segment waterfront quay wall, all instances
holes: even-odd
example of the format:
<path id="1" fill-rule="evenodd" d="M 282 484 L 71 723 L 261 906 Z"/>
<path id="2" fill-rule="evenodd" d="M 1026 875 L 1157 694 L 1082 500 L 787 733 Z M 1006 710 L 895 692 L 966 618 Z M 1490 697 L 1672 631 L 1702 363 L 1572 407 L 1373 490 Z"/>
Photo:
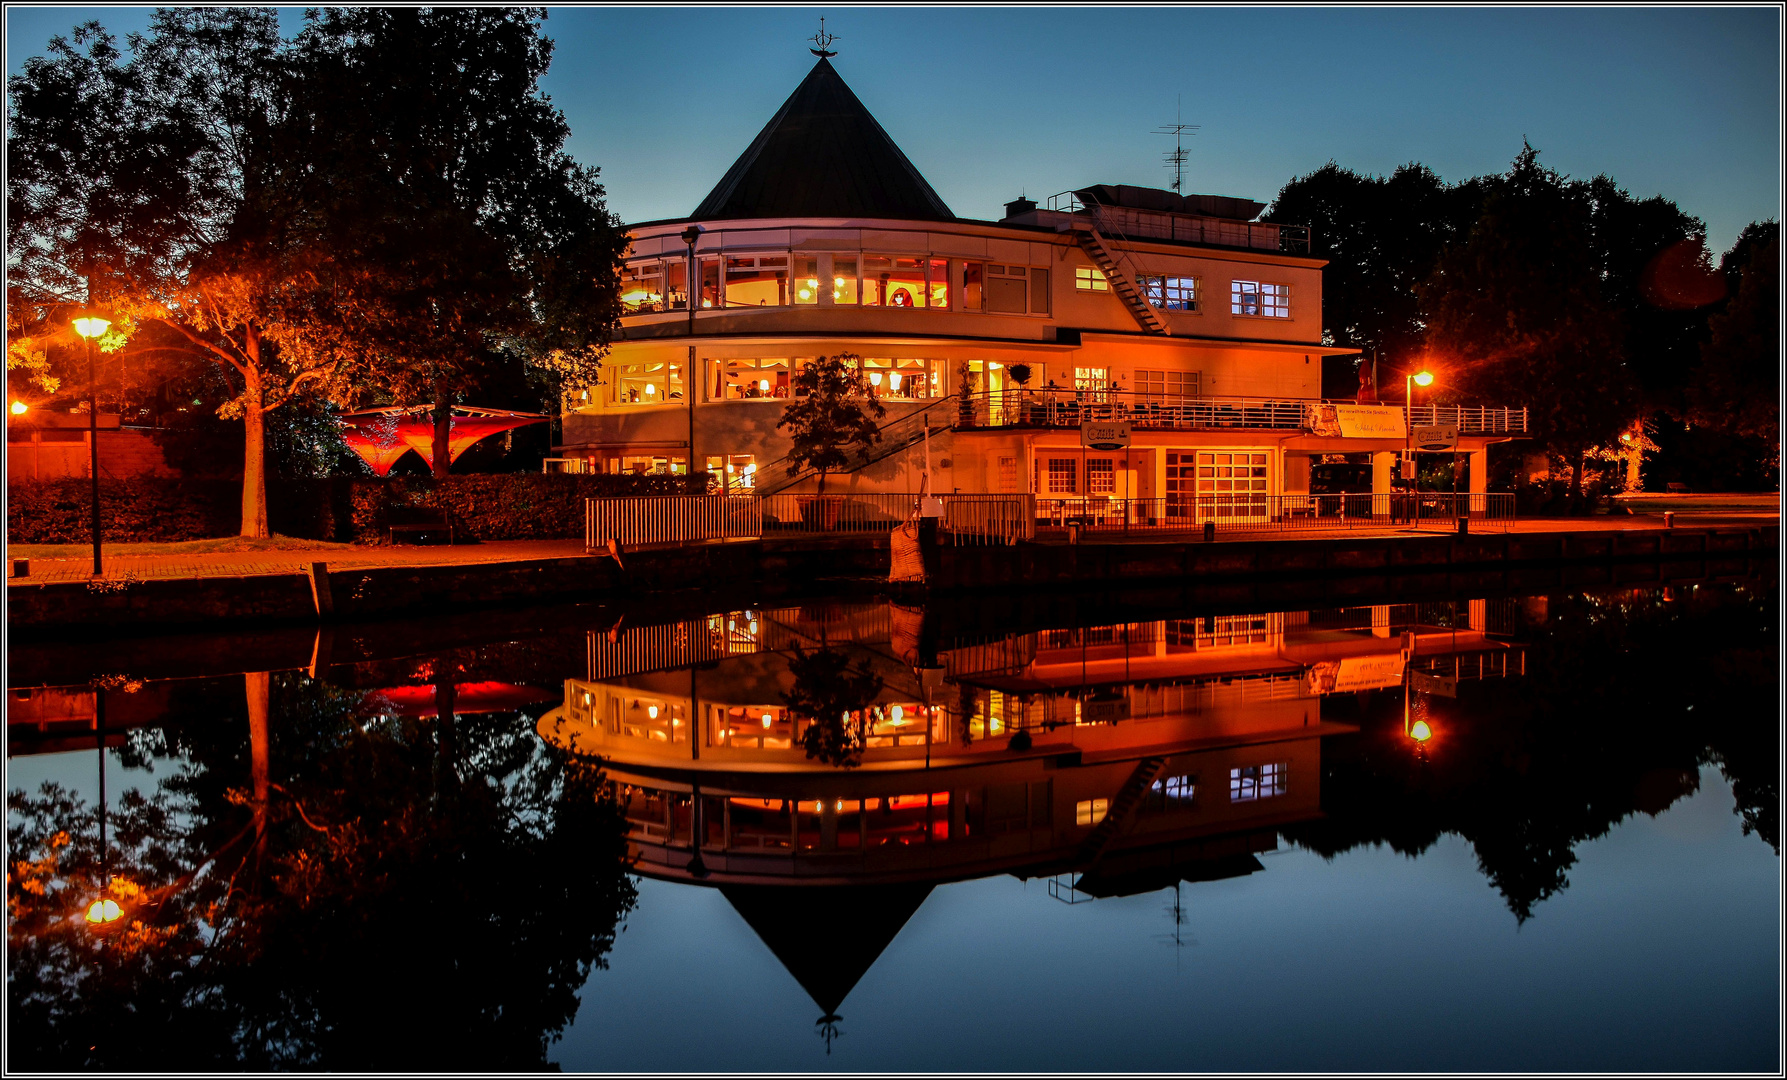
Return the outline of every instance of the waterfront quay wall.
<path id="1" fill-rule="evenodd" d="M 336 624 L 482 609 L 747 591 L 760 601 L 808 594 L 871 591 L 883 586 L 889 555 L 885 536 L 769 541 L 747 540 L 624 551 L 620 563 L 607 555 L 435 566 L 355 567 L 312 573 L 10 585 L 7 626 L 22 640 L 34 635 L 128 635 L 207 625 Z M 941 548 L 929 591 L 934 601 L 994 592 L 1052 595 L 1090 591 L 1144 597 L 1164 586 L 1256 602 L 1282 591 L 1274 582 L 1316 582 L 1336 596 L 1397 590 L 1391 581 L 1490 588 L 1514 568 L 1559 565 L 1583 567 L 1564 576 L 1526 575 L 1529 587 L 1591 587 L 1660 580 L 1654 567 L 1621 571 L 1618 565 L 1693 560 L 1688 578 L 1742 577 L 1757 560 L 1778 560 L 1779 526 L 1755 528 L 1531 533 L 1244 541 Z"/>

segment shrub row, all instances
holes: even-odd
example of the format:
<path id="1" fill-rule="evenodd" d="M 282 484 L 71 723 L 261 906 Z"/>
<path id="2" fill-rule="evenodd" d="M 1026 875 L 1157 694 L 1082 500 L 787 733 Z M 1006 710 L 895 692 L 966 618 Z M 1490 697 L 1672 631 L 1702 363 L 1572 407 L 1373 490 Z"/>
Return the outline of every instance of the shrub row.
<path id="1" fill-rule="evenodd" d="M 375 544 L 383 542 L 391 506 L 423 506 L 448 510 L 462 536 L 486 540 L 575 538 L 582 536 L 584 499 L 592 497 L 677 494 L 691 489 L 690 478 L 628 475 L 473 474 L 437 480 L 431 477 L 333 478 L 270 478 L 268 484 L 269 522 L 272 532 L 294 537 Z M 107 542 L 174 542 L 237 535 L 240 530 L 240 483 L 231 481 L 136 477 L 101 481 L 102 535 Z M 90 487 L 84 478 L 18 482 L 8 484 L 7 535 L 9 543 L 81 543 L 90 540 Z M 692 490 L 705 490 L 705 475 L 692 477 Z"/>

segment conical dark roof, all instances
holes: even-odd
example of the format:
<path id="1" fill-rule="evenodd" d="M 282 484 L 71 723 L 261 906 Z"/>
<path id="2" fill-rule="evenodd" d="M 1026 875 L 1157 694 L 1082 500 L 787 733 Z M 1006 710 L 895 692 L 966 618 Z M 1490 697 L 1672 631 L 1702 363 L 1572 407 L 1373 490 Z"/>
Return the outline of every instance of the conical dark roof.
<path id="1" fill-rule="evenodd" d="M 721 892 L 828 1017 L 835 1011 L 931 892 L 931 883 L 874 886 L 847 886 L 791 889 L 768 886 L 723 886 Z"/>
<path id="2" fill-rule="evenodd" d="M 821 59 L 691 216 L 696 219 L 784 217 L 864 217 L 951 221 L 954 215 L 825 59 Z"/>

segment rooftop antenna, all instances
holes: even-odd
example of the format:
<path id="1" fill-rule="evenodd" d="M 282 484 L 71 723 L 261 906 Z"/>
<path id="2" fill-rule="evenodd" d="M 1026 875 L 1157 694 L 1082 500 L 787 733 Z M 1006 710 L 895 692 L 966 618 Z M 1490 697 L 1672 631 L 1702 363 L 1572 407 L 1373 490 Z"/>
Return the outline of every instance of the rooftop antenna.
<path id="1" fill-rule="evenodd" d="M 830 51 L 831 44 L 836 40 L 836 36 L 826 33 L 824 27 L 824 17 L 820 18 L 821 25 L 819 33 L 810 39 L 819 47 L 810 50 L 813 54 L 822 58 L 826 58 L 837 55 L 835 51 Z"/>
<path id="2" fill-rule="evenodd" d="M 1201 125 L 1182 123 L 1182 95 L 1179 95 L 1175 123 L 1157 128 L 1153 133 L 1171 135 L 1175 137 L 1175 150 L 1164 153 L 1165 167 L 1174 171 L 1176 175 L 1170 187 L 1174 192 L 1183 195 L 1183 166 L 1188 156 L 1188 152 L 1183 146 L 1183 137 L 1189 133 L 1194 135 Z"/>

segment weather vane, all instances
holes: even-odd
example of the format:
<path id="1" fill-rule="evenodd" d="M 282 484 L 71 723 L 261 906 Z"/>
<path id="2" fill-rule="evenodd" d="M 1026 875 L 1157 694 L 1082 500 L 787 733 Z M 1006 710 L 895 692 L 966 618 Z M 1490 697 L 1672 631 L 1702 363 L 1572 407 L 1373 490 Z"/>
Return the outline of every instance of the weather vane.
<path id="1" fill-rule="evenodd" d="M 824 25 L 824 16 L 820 18 L 821 25 L 819 33 L 810 39 L 819 47 L 809 50 L 821 58 L 826 58 L 837 55 L 834 51 L 830 51 L 830 45 L 836 40 L 836 36 L 825 33 Z"/>

